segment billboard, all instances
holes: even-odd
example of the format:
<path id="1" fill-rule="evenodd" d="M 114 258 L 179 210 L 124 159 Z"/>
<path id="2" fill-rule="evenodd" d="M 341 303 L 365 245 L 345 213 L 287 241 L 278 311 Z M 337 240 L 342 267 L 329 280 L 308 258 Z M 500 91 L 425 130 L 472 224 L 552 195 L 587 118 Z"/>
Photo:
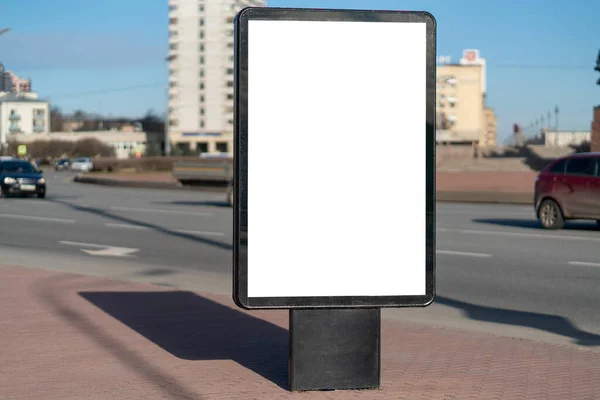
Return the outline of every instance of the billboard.
<path id="1" fill-rule="evenodd" d="M 241 308 L 395 307 L 428 305 L 434 298 L 435 232 L 435 19 L 426 12 L 290 9 L 266 8 L 243 9 L 236 18 L 235 70 L 234 279 L 233 298 Z"/>

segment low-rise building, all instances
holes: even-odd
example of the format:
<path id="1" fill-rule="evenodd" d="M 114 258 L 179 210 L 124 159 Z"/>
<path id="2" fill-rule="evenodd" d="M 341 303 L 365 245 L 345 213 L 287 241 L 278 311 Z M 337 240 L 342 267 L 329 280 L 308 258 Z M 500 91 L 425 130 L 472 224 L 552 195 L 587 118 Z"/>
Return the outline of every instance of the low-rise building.
<path id="1" fill-rule="evenodd" d="M 36 93 L 18 93 L 0 92 L 0 145 L 5 145 L 7 142 L 8 135 L 15 134 L 31 135 L 33 138 L 37 135 L 46 134 L 49 132 L 49 102 L 39 99 Z"/>
<path id="2" fill-rule="evenodd" d="M 560 148 L 562 147 L 577 146 L 587 142 L 591 142 L 592 136 L 590 131 L 544 131 L 544 143 L 545 147 Z"/>
<path id="3" fill-rule="evenodd" d="M 125 132 L 106 130 L 101 131 L 62 132 L 52 132 L 39 135 L 17 134 L 12 134 L 8 136 L 8 141 L 15 141 L 21 144 L 27 144 L 34 141 L 43 140 L 71 141 L 73 142 L 85 139 L 95 139 L 113 148 L 117 158 L 124 159 L 144 155 L 146 149 L 150 144 L 147 133 L 143 132 Z"/>

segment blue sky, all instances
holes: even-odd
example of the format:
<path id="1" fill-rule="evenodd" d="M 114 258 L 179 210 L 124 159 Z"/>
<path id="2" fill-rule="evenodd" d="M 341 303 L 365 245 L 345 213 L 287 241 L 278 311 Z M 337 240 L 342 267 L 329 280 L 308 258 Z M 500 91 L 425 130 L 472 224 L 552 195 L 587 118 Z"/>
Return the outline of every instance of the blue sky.
<path id="1" fill-rule="evenodd" d="M 559 129 L 590 129 L 593 105 L 600 104 L 600 87 L 594 84 L 600 76 L 593 69 L 600 42 L 597 19 L 600 14 L 600 1 L 574 2 L 563 0 L 492 0 L 270 0 L 267 5 L 275 7 L 306 7 L 329 8 L 423 10 L 431 12 L 438 21 L 438 55 L 449 55 L 458 60 L 464 48 L 478 48 L 488 64 L 488 105 L 496 109 L 499 121 L 499 137 L 509 136 L 513 121 L 527 125 L 556 106 L 560 106 Z M 33 89 L 66 111 L 78 109 L 110 115 L 141 116 L 150 108 L 162 113 L 165 109 L 167 69 L 164 59 L 167 52 L 167 0 L 106 0 L 99 2 L 76 0 L 1 0 L 0 5 L 0 27 L 10 26 L 13 30 L 0 37 L 0 62 L 21 76 L 33 78 Z"/>

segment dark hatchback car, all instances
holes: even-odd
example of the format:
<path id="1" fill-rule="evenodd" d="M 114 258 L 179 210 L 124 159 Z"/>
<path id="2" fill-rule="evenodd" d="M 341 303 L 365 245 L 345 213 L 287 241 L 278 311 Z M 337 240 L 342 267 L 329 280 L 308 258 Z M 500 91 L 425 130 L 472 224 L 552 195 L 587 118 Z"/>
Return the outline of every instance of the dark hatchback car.
<path id="1" fill-rule="evenodd" d="M 71 166 L 73 161 L 71 159 L 67 158 L 63 158 L 56 161 L 55 166 L 55 171 L 62 171 L 69 170 L 70 166 Z"/>
<path id="2" fill-rule="evenodd" d="M 534 201 L 536 214 L 543 227 L 549 229 L 559 229 L 563 227 L 566 220 L 580 219 L 595 220 L 600 229 L 600 153 L 579 153 L 555 160 L 539 173 L 536 179 Z"/>
<path id="3" fill-rule="evenodd" d="M 46 183 L 41 171 L 37 169 L 29 162 L 22 160 L 15 159 L 15 160 L 0 161 L 0 197 L 4 197 L 8 195 L 36 195 L 40 198 L 44 198 L 46 194 Z"/>

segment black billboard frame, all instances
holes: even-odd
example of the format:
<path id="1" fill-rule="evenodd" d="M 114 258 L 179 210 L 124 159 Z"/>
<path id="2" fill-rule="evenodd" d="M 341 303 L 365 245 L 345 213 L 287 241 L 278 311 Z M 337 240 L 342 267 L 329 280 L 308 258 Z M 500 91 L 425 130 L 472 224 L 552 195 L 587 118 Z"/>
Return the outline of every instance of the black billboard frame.
<path id="1" fill-rule="evenodd" d="M 424 307 L 431 304 L 435 297 L 435 265 L 436 261 L 435 208 L 435 115 L 436 89 L 436 20 L 430 13 L 423 11 L 402 11 L 323 9 L 278 8 L 267 7 L 248 7 L 238 13 L 234 22 L 234 102 L 234 185 L 233 220 L 234 224 L 233 239 L 233 299 L 236 305 L 247 310 L 262 309 L 286 309 L 295 310 L 310 309 L 383 308 Z M 247 201 L 248 187 L 248 24 L 250 20 L 327 21 L 426 23 L 426 31 L 426 165 L 426 234 L 424 239 L 426 243 L 426 294 L 421 296 L 377 296 L 295 297 L 248 297 L 248 237 L 247 233 L 248 219 Z"/>

